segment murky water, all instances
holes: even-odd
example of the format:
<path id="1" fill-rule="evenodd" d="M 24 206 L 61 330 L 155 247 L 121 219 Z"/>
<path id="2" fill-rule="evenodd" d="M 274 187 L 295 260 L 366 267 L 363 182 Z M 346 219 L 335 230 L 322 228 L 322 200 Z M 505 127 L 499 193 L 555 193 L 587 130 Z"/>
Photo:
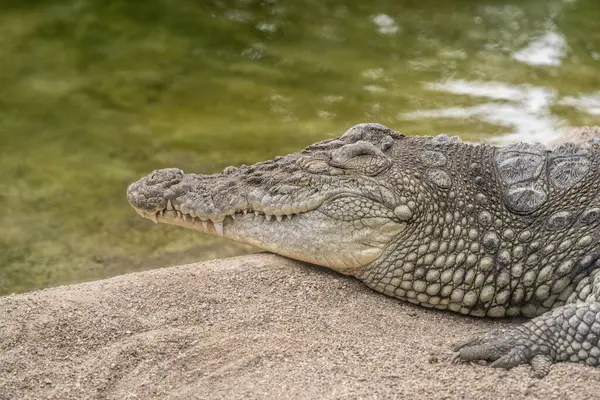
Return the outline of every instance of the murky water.
<path id="1" fill-rule="evenodd" d="M 0 294 L 108 276 L 130 271 L 244 253 L 252 249 L 141 219 L 126 203 L 125 186 L 155 168 L 175 166 L 191 172 L 212 173 L 228 165 L 247 164 L 298 150 L 318 140 L 337 136 L 354 123 L 370 121 L 382 123 L 408 134 L 457 134 L 470 141 L 550 140 L 559 127 L 600 123 L 600 4 L 595 0 L 476 1 L 472 0 L 400 0 L 350 2 L 341 0 L 187 1 L 146 0 L 143 7 L 131 1 L 0 1 L 0 209 Z"/>

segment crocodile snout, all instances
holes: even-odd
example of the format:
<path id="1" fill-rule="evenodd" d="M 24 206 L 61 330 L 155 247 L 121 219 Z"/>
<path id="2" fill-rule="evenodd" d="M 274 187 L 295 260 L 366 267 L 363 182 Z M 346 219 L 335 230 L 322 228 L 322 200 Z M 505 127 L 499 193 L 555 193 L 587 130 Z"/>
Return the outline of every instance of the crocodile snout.
<path id="1" fill-rule="evenodd" d="M 151 185 L 165 184 L 167 187 L 181 182 L 184 176 L 184 172 L 177 168 L 168 168 L 164 169 L 156 170 L 149 174 L 145 179 L 146 184 Z"/>
<path id="2" fill-rule="evenodd" d="M 130 204 L 140 211 L 155 211 L 165 208 L 169 198 L 175 196 L 166 196 L 165 194 L 172 192 L 168 189 L 182 182 L 184 175 L 182 170 L 175 168 L 168 168 L 154 171 L 145 177 L 129 185 L 127 192 L 127 198 Z"/>

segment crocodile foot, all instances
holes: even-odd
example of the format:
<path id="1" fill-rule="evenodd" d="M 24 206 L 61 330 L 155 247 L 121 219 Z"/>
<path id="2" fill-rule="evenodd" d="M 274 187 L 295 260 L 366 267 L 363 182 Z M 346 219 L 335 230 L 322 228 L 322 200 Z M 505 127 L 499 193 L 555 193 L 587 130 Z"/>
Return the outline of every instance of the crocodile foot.
<path id="1" fill-rule="evenodd" d="M 566 361 L 596 366 L 600 365 L 600 302 L 588 304 L 572 304 L 557 308 L 529 321 L 522 325 L 493 330 L 487 333 L 476 334 L 456 344 L 452 358 L 452 362 L 480 360 L 492 361 L 492 367 L 509 369 L 518 365 L 528 363 L 532 366 L 534 376 L 539 378 L 544 377 L 550 370 L 553 363 Z"/>

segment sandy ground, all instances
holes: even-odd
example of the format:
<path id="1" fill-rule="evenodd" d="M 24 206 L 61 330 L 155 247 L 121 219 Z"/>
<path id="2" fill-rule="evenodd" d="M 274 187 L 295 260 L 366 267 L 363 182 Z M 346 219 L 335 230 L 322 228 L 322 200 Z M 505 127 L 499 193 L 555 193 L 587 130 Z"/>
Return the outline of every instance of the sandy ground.
<path id="1" fill-rule="evenodd" d="M 531 378 L 528 365 L 509 371 L 497 370 L 479 365 L 454 365 L 449 362 L 451 344 L 469 333 L 507 324 L 511 321 L 485 321 L 445 312 L 427 310 L 375 293 L 356 280 L 319 268 L 269 254 L 258 254 L 126 275 L 111 279 L 0 298 L 0 399 L 147 399 L 158 398 L 181 399 L 294 399 L 467 398 L 491 399 L 504 398 L 574 399 L 598 398 L 600 391 L 600 370 L 578 365 L 559 364 L 542 380 Z"/>

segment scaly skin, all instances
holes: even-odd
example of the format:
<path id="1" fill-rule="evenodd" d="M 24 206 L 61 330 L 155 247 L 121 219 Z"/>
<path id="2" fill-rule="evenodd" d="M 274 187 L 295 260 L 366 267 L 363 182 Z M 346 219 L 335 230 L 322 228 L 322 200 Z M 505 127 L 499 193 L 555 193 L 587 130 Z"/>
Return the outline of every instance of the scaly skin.
<path id="1" fill-rule="evenodd" d="M 420 305 L 477 316 L 497 317 L 521 315 L 537 317 L 521 326 L 476 336 L 456 346 L 454 360 L 494 359 L 494 366 L 506 368 L 529 361 L 538 377 L 546 374 L 552 362 L 569 361 L 596 365 L 600 364 L 600 243 L 600 145 L 593 139 L 579 146 L 568 142 L 551 151 L 538 144 L 521 143 L 500 148 L 462 143 L 457 137 L 408 137 L 377 124 L 363 124 L 352 127 L 341 138 L 317 143 L 299 152 L 251 166 L 231 167 L 213 176 L 186 174 L 176 168 L 158 170 L 128 187 L 128 200 L 140 215 L 158 222 L 173 224 L 249 244 L 289 257 L 328 267 L 359 279 L 377 291 Z M 576 135 L 600 136 L 600 127 L 574 129 Z"/>

